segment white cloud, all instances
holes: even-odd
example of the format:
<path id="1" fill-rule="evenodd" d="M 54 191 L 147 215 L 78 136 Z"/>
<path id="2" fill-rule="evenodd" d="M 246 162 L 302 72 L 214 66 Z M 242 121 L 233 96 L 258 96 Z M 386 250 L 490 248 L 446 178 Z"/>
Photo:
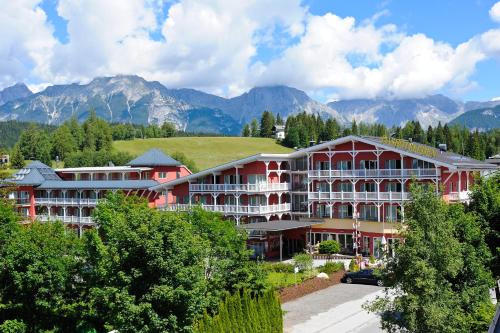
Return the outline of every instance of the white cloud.
<path id="1" fill-rule="evenodd" d="M 85 82 L 96 76 L 123 74 L 138 74 L 150 80 L 158 80 L 169 87 L 192 87 L 224 95 L 235 95 L 255 85 L 285 84 L 306 90 L 317 96 L 331 96 L 337 98 L 376 97 L 414 97 L 434 93 L 444 88 L 461 94 L 478 84 L 470 79 L 478 62 L 491 57 L 500 57 L 500 28 L 486 31 L 455 47 L 422 34 L 407 35 L 394 25 L 377 25 L 377 18 L 390 14 L 386 9 L 359 23 L 353 17 L 340 17 L 330 12 L 320 16 L 311 14 L 300 0 L 181 0 L 171 5 L 164 21 L 158 21 L 158 13 L 166 0 L 85 0 L 59 0 L 57 10 L 59 15 L 68 22 L 68 42 L 63 44 L 52 36 L 53 31 L 42 9 L 38 7 L 40 0 L 4 1 L 0 17 L 0 87 L 23 80 L 32 87 L 41 88 L 48 82 L 55 83 Z M 275 54 L 260 61 L 259 52 L 262 47 L 274 50 Z M 495 19 L 500 2 L 490 10 L 491 17 Z M 153 40 L 150 34 L 159 32 L 163 39 Z"/>
<path id="2" fill-rule="evenodd" d="M 52 50 L 56 42 L 52 35 L 52 30 L 50 26 L 46 24 L 46 16 L 44 11 L 37 7 L 37 0 L 21 0 L 17 1 L 2 1 L 0 15 L 0 87 L 10 85 L 17 82 L 24 81 L 37 77 L 48 65 L 52 55 Z"/>
<path id="3" fill-rule="evenodd" d="M 500 22 L 500 1 L 494 4 L 490 10 L 489 13 L 490 16 L 493 21 Z"/>

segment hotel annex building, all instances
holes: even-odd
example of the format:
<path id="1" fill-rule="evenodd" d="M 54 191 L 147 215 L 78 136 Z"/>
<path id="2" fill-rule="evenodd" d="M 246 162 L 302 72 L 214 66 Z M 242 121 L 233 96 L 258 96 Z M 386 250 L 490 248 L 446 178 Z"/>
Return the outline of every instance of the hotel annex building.
<path id="1" fill-rule="evenodd" d="M 53 170 L 37 161 L 20 171 L 12 181 L 18 186 L 13 196 L 24 215 L 42 220 L 59 219 L 82 230 L 82 226 L 91 226 L 91 210 L 106 191 L 122 190 L 127 194 L 134 194 L 148 198 L 150 206 L 165 210 L 184 211 L 198 205 L 207 210 L 221 213 L 249 232 L 249 244 L 257 254 L 269 257 L 287 255 L 324 240 L 334 239 L 340 242 L 344 252 L 379 256 L 385 243 L 389 248 L 399 241 L 398 226 L 404 223 L 404 204 L 410 199 L 409 186 L 414 182 L 431 186 L 448 202 L 466 202 L 476 176 L 497 169 L 494 165 L 419 144 L 397 139 L 354 136 L 348 136 L 285 154 L 257 154 L 193 174 L 178 162 L 157 150 L 153 150 L 121 167 L 79 168 Z"/>

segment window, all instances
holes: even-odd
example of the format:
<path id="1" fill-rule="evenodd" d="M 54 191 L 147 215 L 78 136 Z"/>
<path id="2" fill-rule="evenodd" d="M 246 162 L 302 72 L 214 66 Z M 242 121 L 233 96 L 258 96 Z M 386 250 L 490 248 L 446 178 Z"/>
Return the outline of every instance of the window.
<path id="1" fill-rule="evenodd" d="M 265 196 L 260 196 L 261 195 L 257 196 L 250 196 L 249 199 L 250 206 L 262 206 L 267 204 Z"/>
<path id="2" fill-rule="evenodd" d="M 341 192 L 352 192 L 352 183 L 348 182 L 350 183 L 339 183 L 338 186 L 338 191 Z"/>
<path id="3" fill-rule="evenodd" d="M 330 217 L 330 213 L 331 207 L 326 205 L 318 205 L 317 208 L 317 216 L 322 218 L 329 217 Z"/>
<path id="4" fill-rule="evenodd" d="M 377 165 L 377 161 L 375 160 L 361 160 L 360 163 L 360 169 L 364 169 L 373 170 L 378 168 Z"/>
<path id="5" fill-rule="evenodd" d="M 368 183 L 362 183 L 360 187 L 360 191 L 363 192 L 377 192 L 376 185 L 376 183 L 370 182 Z"/>
<path id="6" fill-rule="evenodd" d="M 363 236 L 363 243 L 362 252 L 365 254 L 369 254 L 370 252 L 370 237 L 366 236 Z"/>
<path id="7" fill-rule="evenodd" d="M 436 167 L 433 165 L 435 164 L 426 161 L 414 159 L 412 161 L 412 168 L 415 169 L 428 169 Z"/>
<path id="8" fill-rule="evenodd" d="M 351 170 L 352 168 L 352 161 L 348 160 L 344 160 L 342 161 L 338 161 L 337 164 L 337 170 Z"/>
<path id="9" fill-rule="evenodd" d="M 339 218 L 351 218 L 352 216 L 352 206 L 350 205 L 340 205 L 339 208 Z"/>
<path id="10" fill-rule="evenodd" d="M 399 159 L 397 160 L 387 160 L 385 163 L 385 169 L 401 169 L 401 160 Z"/>
<path id="11" fill-rule="evenodd" d="M 400 220 L 400 216 L 398 206 L 394 205 L 390 205 L 392 206 L 387 206 L 385 211 L 386 213 L 386 221 L 392 222 Z"/>
<path id="12" fill-rule="evenodd" d="M 262 174 L 251 174 L 247 176 L 247 180 L 249 184 L 259 184 L 266 183 L 266 176 Z"/>
<path id="13" fill-rule="evenodd" d="M 236 175 L 224 175 L 224 183 L 227 184 L 233 184 L 242 183 L 242 175 L 239 175 L 239 182 L 237 182 L 237 178 Z"/>
<path id="14" fill-rule="evenodd" d="M 373 255 L 377 258 L 381 258 L 383 254 L 383 250 L 382 239 L 381 237 L 375 237 L 377 238 L 373 238 Z"/>
<path id="15" fill-rule="evenodd" d="M 327 161 L 319 161 L 317 162 L 316 163 L 316 169 L 319 170 L 329 170 L 329 162 Z"/>
<path id="16" fill-rule="evenodd" d="M 377 210 L 378 210 L 376 206 L 372 205 L 362 205 L 360 209 L 360 219 L 367 220 L 377 220 L 378 213 Z"/>
<path id="17" fill-rule="evenodd" d="M 316 184 L 317 188 L 317 191 L 322 192 L 329 192 L 330 190 L 330 186 L 329 184 L 325 182 L 320 182 L 322 183 L 318 183 Z"/>
<path id="18" fill-rule="evenodd" d="M 160 172 L 159 171 L 158 176 L 160 179 L 164 179 L 167 178 L 167 172 Z"/>
<path id="19" fill-rule="evenodd" d="M 385 191 L 388 192 L 401 192 L 402 186 L 401 188 L 401 183 L 397 182 L 393 182 L 389 183 L 386 183 L 385 186 Z"/>
<path id="20" fill-rule="evenodd" d="M 176 171 L 176 178 L 180 178 L 180 171 Z"/>
<path id="21" fill-rule="evenodd" d="M 233 196 L 228 195 L 224 197 L 224 204 L 227 205 L 236 205 L 236 198 Z"/>

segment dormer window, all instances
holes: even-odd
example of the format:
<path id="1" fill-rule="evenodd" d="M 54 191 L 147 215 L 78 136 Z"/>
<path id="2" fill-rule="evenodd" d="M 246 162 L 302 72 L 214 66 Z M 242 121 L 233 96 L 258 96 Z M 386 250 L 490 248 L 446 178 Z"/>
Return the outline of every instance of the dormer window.
<path id="1" fill-rule="evenodd" d="M 159 172 L 158 174 L 158 178 L 163 179 L 167 178 L 167 172 Z"/>

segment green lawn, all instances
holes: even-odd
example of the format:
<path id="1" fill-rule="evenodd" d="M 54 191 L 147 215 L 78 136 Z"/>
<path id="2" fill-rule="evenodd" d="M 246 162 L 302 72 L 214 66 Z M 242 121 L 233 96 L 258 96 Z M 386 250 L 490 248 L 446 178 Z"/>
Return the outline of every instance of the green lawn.
<path id="1" fill-rule="evenodd" d="M 135 156 L 137 156 L 152 148 L 158 148 L 169 154 L 176 152 L 183 152 L 190 159 L 194 160 L 198 168 L 201 170 L 216 166 L 227 162 L 249 156 L 258 153 L 285 153 L 293 151 L 276 143 L 274 139 L 260 138 L 232 137 L 175 137 L 171 138 L 138 139 L 126 141 L 114 141 L 114 148 L 120 151 L 125 151 Z"/>

